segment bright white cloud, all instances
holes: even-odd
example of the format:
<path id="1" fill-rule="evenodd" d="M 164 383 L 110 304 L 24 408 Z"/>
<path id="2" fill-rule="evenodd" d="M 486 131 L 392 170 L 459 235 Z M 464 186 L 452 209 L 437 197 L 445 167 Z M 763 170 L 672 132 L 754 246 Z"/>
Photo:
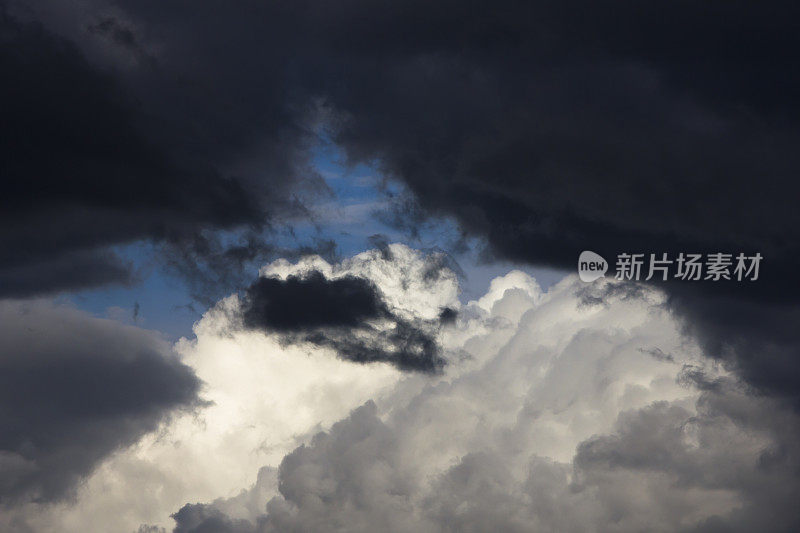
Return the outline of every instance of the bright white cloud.
<path id="1" fill-rule="evenodd" d="M 743 513 L 742 524 L 752 517 L 753 491 L 766 486 L 759 464 L 786 461 L 779 446 L 798 430 L 794 416 L 765 399 L 753 400 L 681 335 L 656 290 L 621 291 L 609 280 L 585 286 L 572 275 L 544 293 L 530 276 L 516 271 L 493 281 L 486 296 L 461 307 L 456 276 L 435 259 L 401 245 L 392 245 L 390 255 L 371 250 L 336 265 L 311 257 L 294 264 L 282 260 L 262 268 L 262 275 L 281 277 L 317 270 L 332 278 L 355 274 L 373 280 L 394 312 L 410 318 L 434 319 L 445 305 L 459 310 L 459 320 L 439 333 L 448 363 L 443 375 L 404 374 L 387 364 L 361 365 L 339 359 L 326 350 L 282 345 L 274 337 L 232 328 L 229 318 L 239 305 L 235 295 L 222 301 L 195 326 L 196 339 L 180 341 L 176 349 L 205 383 L 204 398 L 212 403 L 192 416 L 181 416 L 131 449 L 120 451 L 87 480 L 75 504 L 23 511 L 35 531 L 85 531 L 93 523 L 118 524 L 116 531 L 130 531 L 145 523 L 172 528 L 171 514 L 188 502 L 214 502 L 182 509 L 179 519 L 187 531 L 212 514 L 251 531 L 259 519 L 263 530 L 441 531 L 642 530 L 661 524 L 665 530 L 687 527 L 713 516 Z M 770 505 L 782 505 L 785 498 L 772 498 Z"/>

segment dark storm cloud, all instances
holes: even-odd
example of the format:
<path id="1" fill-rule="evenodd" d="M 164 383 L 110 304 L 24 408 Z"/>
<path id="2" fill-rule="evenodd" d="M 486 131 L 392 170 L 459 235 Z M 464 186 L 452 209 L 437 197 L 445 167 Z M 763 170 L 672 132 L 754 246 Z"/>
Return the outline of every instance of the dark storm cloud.
<path id="1" fill-rule="evenodd" d="M 610 6 L 580 2 L 474 5 L 403 3 L 381 10 L 355 1 L 333 9 L 315 5 L 307 15 L 319 45 L 311 62 L 319 74 L 319 90 L 331 108 L 340 112 L 332 124 L 333 136 L 354 160 L 377 160 L 384 171 L 405 181 L 415 196 L 405 219 L 419 220 L 419 209 L 455 218 L 467 233 L 486 237 L 496 257 L 573 269 L 579 251 L 590 248 L 611 259 L 621 252 L 761 252 L 766 259 L 758 283 L 667 285 L 671 305 L 713 355 L 732 365 L 761 390 L 798 399 L 800 380 L 797 337 L 793 326 L 799 295 L 794 275 L 800 268 L 800 213 L 795 207 L 800 194 L 796 177 L 800 169 L 800 108 L 793 96 L 800 87 L 800 39 L 791 21 L 800 15 L 796 4 L 775 1 L 755 6 L 742 3 L 620 2 Z"/>
<path id="2" fill-rule="evenodd" d="M 754 301 L 738 298 L 734 295 L 699 296 L 686 290 L 674 290 L 671 296 L 670 306 L 682 317 L 685 331 L 696 338 L 706 353 L 729 363 L 732 368 L 760 391 L 777 394 L 800 406 L 800 336 L 796 328 L 800 321 L 800 307 L 793 301 L 784 302 Z M 796 285 L 792 285 L 791 278 L 787 278 L 785 290 L 788 296 L 796 291 Z"/>
<path id="3" fill-rule="evenodd" d="M 41 302 L 5 302 L 0 307 L 0 337 L 3 341 L 0 353 L 0 504 L 23 499 L 50 501 L 67 497 L 76 484 L 110 453 L 134 442 L 145 433 L 151 431 L 174 409 L 190 408 L 197 404 L 198 381 L 193 372 L 174 357 L 164 343 L 145 330 L 91 317 L 81 312 Z"/>
<path id="4" fill-rule="evenodd" d="M 383 361 L 389 362 L 402 369 L 436 373 L 445 364 L 433 335 L 434 325 L 421 320 L 412 320 L 399 316 L 388 308 L 378 288 L 370 280 L 353 276 L 329 279 L 317 270 L 303 276 L 290 275 L 285 279 L 262 277 L 247 288 L 242 300 L 241 318 L 243 326 L 252 330 L 278 333 L 286 342 L 307 342 L 332 349 L 343 358 L 362 363 Z"/>
<path id="5" fill-rule="evenodd" d="M 413 195 L 394 216 L 401 225 L 415 225 L 431 214 L 452 217 L 466 234 L 485 237 L 496 257 L 572 269 L 580 250 L 591 249 L 610 259 L 620 252 L 761 252 L 765 259 L 758 283 L 667 285 L 673 308 L 710 350 L 764 390 L 797 398 L 800 376 L 794 330 L 767 323 L 772 317 L 796 315 L 798 290 L 792 274 L 800 268 L 800 212 L 796 208 L 800 162 L 800 108 L 795 97 L 800 88 L 798 4 L 790 2 L 615 2 L 609 5 L 576 0 L 561 2 L 399 2 L 386 5 L 355 0 L 335 3 L 309 1 L 286 3 L 239 2 L 223 7 L 211 1 L 184 6 L 154 2 L 89 3 L 85 11 L 66 18 L 47 1 L 16 9 L 73 41 L 93 62 L 91 68 L 70 46 L 36 28 L 5 19 L 7 44 L 25 55 L 5 52 L 6 70 L 14 73 L 3 102 L 17 102 L 8 131 L 21 131 L 11 166 L 20 190 L 6 196 L 8 205 L 27 206 L 9 220 L 21 222 L 2 243 L 26 251 L 22 258 L 127 240 L 193 234 L 199 226 L 229 227 L 263 220 L 268 210 L 282 207 L 307 171 L 308 132 L 322 130 L 345 151 L 351 162 L 373 162 L 385 173 L 403 180 Z M 158 66 L 114 62 L 117 52 L 129 57 L 145 50 Z M 729 344 L 743 321 L 757 334 Z M 38 228 L 60 220 L 59 228 Z"/>
<path id="6" fill-rule="evenodd" d="M 296 179 L 294 164 L 301 164 L 297 149 L 299 130 L 289 133 L 284 127 L 290 119 L 251 115 L 266 130 L 292 145 L 281 148 L 271 143 L 270 166 L 260 175 L 267 183 L 244 183 L 245 170 L 238 174 L 225 160 L 226 140 L 240 135 L 237 121 L 224 124 L 235 94 L 217 95 L 218 100 L 196 101 L 196 95 L 213 89 L 195 86 L 195 82 L 178 79 L 179 73 L 146 67 L 102 69 L 90 62 L 77 44 L 54 34 L 22 9 L 22 19 L 10 15 L 4 5 L 0 7 L 0 68 L 7 74 L 0 90 L 3 110 L 1 155 L 4 183 L 0 203 L 0 244 L 7 252 L 0 261 L 0 296 L 19 296 L 131 281 L 131 272 L 107 247 L 144 239 L 183 249 L 192 247 L 198 233 L 234 228 L 263 229 L 276 213 L 295 212 L 300 204 L 284 193 Z M 141 44 L 132 30 L 115 19 L 106 17 L 80 28 L 85 39 L 110 38 L 114 47 L 137 48 Z M 200 250 L 194 247 L 195 259 L 219 261 L 230 251 L 224 246 Z M 60 267 L 50 275 L 47 268 L 54 263 Z M 179 85 L 188 87 L 182 94 Z"/>
<path id="7" fill-rule="evenodd" d="M 431 213 L 456 217 L 464 231 L 486 237 L 496 257 L 573 269 L 579 251 L 592 248 L 611 260 L 620 252 L 760 252 L 767 257 L 758 283 L 667 287 L 674 307 L 713 355 L 731 364 L 762 390 L 797 397 L 800 390 L 800 354 L 792 319 L 797 313 L 798 286 L 793 277 L 800 267 L 798 196 L 800 109 L 792 95 L 800 85 L 798 34 L 788 21 L 798 18 L 797 5 L 783 2 L 751 6 L 740 3 L 618 3 L 600 6 L 588 2 L 538 3 L 486 7 L 396 7 L 391 16 L 376 13 L 363 28 L 383 27 L 383 31 L 351 29 L 347 36 L 336 33 L 336 21 L 327 25 L 349 57 L 333 57 L 329 69 L 340 84 L 324 86 L 332 107 L 344 110 L 335 136 L 355 160 L 377 157 L 386 171 L 406 181 L 422 208 Z M 408 217 L 419 217 L 415 206 Z"/>
<path id="8" fill-rule="evenodd" d="M 132 266 L 112 252 L 105 250 L 81 250 L 59 253 L 52 257 L 42 258 L 31 263 L 16 258 L 12 250 L 0 260 L 0 297 L 22 297 L 55 292 L 61 290 L 78 290 L 96 286 L 117 283 L 131 284 L 138 278 Z"/>
<path id="9" fill-rule="evenodd" d="M 384 304 L 377 288 L 368 280 L 351 276 L 329 280 L 320 272 L 315 271 L 305 277 L 290 276 L 284 280 L 261 277 L 247 290 L 243 315 L 245 326 L 255 329 L 260 328 L 278 331 L 295 331 L 321 327 L 358 327 L 368 320 L 388 317 L 390 313 Z"/>

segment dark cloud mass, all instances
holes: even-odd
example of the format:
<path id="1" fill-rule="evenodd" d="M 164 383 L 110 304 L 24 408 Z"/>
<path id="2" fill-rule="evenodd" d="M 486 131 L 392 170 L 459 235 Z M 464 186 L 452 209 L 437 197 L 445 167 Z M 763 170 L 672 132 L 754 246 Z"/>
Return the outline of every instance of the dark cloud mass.
<path id="1" fill-rule="evenodd" d="M 365 320 L 387 317 L 389 313 L 382 301 L 378 289 L 366 279 L 351 276 L 329 280 L 320 272 L 315 271 L 306 277 L 289 276 L 286 280 L 261 277 L 248 289 L 245 300 L 246 304 L 243 314 L 245 325 L 251 328 L 262 328 L 280 331 L 295 331 L 321 327 L 355 327 L 363 324 Z"/>
<path id="2" fill-rule="evenodd" d="M 0 8 L 0 66 L 8 75 L 0 90 L 3 109 L 3 142 L 0 146 L 4 178 L 0 243 L 8 252 L 0 262 L 0 295 L 21 296 L 131 281 L 131 270 L 106 248 L 145 239 L 194 252 L 194 260 L 218 259 L 229 251 L 225 247 L 199 248 L 196 236 L 199 232 L 242 227 L 262 229 L 274 213 L 292 211 L 292 200 L 282 193 L 283 184 L 294 181 L 290 170 L 264 173 L 272 179 L 268 187 L 252 184 L 248 187 L 222 159 L 223 139 L 236 133 L 215 121 L 223 102 L 200 102 L 188 116 L 177 116 L 185 106 L 175 106 L 168 98 L 192 98 L 175 94 L 178 85 L 193 84 L 176 73 L 144 67 L 135 80 L 91 64 L 76 43 L 54 34 L 23 10 L 23 20 L 11 15 L 4 3 Z M 87 28 L 86 39 L 110 32 L 118 45 L 133 46 L 133 34 L 107 18 Z M 282 164 L 277 160 L 294 157 L 297 151 L 290 147 L 269 156 L 275 166 Z M 282 127 L 266 120 L 260 125 L 276 134 Z M 144 89 L 153 83 L 152 92 Z"/>
<path id="3" fill-rule="evenodd" d="M 91 472 L 98 463 L 112 452 L 134 442 L 145 433 L 154 430 L 171 410 L 196 406 L 199 383 L 192 370 L 180 363 L 165 344 L 147 331 L 92 317 L 76 310 L 39 302 L 16 303 L 8 301 L 0 304 L 0 338 L 4 339 L 0 353 L 0 505 L 22 499 L 50 501 L 68 497 L 79 481 Z"/>
<path id="4" fill-rule="evenodd" d="M 349 275 L 344 277 L 327 279 L 320 271 L 312 271 L 304 276 L 291 275 L 284 279 L 261 277 L 246 290 L 242 300 L 241 321 L 246 328 L 259 331 L 275 332 L 288 342 L 306 342 L 331 348 L 344 358 L 361 363 L 382 361 L 389 362 L 402 369 L 432 372 L 439 371 L 445 363 L 434 337 L 436 325 L 399 316 L 388 308 L 378 288 L 370 280 Z"/>
<path id="5" fill-rule="evenodd" d="M 93 3 L 65 18 L 47 1 L 11 5 L 4 19 L 4 70 L 14 73 L 3 89 L 7 114 L 4 158 L 12 186 L 5 196 L 4 246 L 18 251 L 3 264 L 7 294 L 37 290 L 14 274 L 44 258 L 141 238 L 178 240 L 199 230 L 260 223 L 292 202 L 287 193 L 311 175 L 305 158 L 316 127 L 325 131 L 354 162 L 369 161 L 408 184 L 419 209 L 456 218 L 465 233 L 485 237 L 497 257 L 572 269 L 579 250 L 592 249 L 609 258 L 620 252 L 761 252 L 765 258 L 760 281 L 750 284 L 701 284 L 667 289 L 675 296 L 674 307 L 708 343 L 711 353 L 731 363 L 763 390 L 797 398 L 800 370 L 790 330 L 764 340 L 775 350 L 784 385 L 774 383 L 745 361 L 760 359 L 761 343 L 739 342 L 729 350 L 713 350 L 736 332 L 736 320 L 768 328 L 762 308 L 778 304 L 796 309 L 798 295 L 792 275 L 800 268 L 797 172 L 800 110 L 794 97 L 799 87 L 797 5 L 790 2 L 616 2 L 609 6 L 585 2 L 400 2 L 387 5 L 353 0 L 334 4 L 310 1 L 286 3 L 237 2 L 222 9 L 212 1 L 183 6 L 149 2 Z M 96 283 L 125 279 L 124 268 L 99 262 Z M 87 276 L 70 276 L 68 268 L 58 283 L 65 288 L 93 284 Z M 740 310 L 734 321 L 720 319 L 727 298 Z M 405 217 L 418 220 L 417 206 Z"/>
<path id="6" fill-rule="evenodd" d="M 800 169 L 798 109 L 791 93 L 800 83 L 796 65 L 800 44 L 792 21 L 798 16 L 795 4 L 772 2 L 757 8 L 742 3 L 622 2 L 600 6 L 585 2 L 512 3 L 482 7 L 439 4 L 433 7 L 404 4 L 389 14 L 377 14 L 363 28 L 338 14 L 349 35 L 337 34 L 337 22 L 327 23 L 342 54 L 327 59 L 328 71 L 339 85 L 322 82 L 330 103 L 343 113 L 335 128 L 337 138 L 355 160 L 377 158 L 387 172 L 406 181 L 424 210 L 456 217 L 465 231 L 486 237 L 493 252 L 499 257 L 573 269 L 579 251 L 591 248 L 612 259 L 620 252 L 738 251 L 761 252 L 766 258 L 761 279 L 754 284 L 700 284 L 665 288 L 673 295 L 672 305 L 712 354 L 730 363 L 761 390 L 798 399 L 800 376 L 795 332 L 784 318 L 797 314 L 798 293 L 793 278 L 800 265 L 797 173 Z M 742 323 L 756 336 L 743 338 Z"/>

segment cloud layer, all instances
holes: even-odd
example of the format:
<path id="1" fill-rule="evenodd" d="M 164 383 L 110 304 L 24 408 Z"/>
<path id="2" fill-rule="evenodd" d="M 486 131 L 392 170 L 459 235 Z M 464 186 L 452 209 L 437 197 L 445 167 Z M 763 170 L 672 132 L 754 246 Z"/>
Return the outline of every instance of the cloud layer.
<path id="1" fill-rule="evenodd" d="M 67 498 L 74 493 L 77 484 L 112 452 L 134 443 L 143 435 L 154 430 L 174 410 L 191 410 L 199 404 L 197 394 L 201 385 L 190 368 L 181 363 L 168 346 L 151 332 L 92 317 L 79 311 L 39 301 L 27 302 L 0 302 L 0 336 L 3 340 L 0 366 L 0 505 L 34 500 L 45 502 Z"/>
<path id="2" fill-rule="evenodd" d="M 444 306 L 458 310 L 455 321 L 435 333 L 447 363 L 440 374 L 406 373 L 387 363 L 360 364 L 341 358 L 330 347 L 283 342 L 278 332 L 248 330 L 239 323 L 242 302 L 236 294 L 217 303 L 195 327 L 196 339 L 180 341 L 175 348 L 204 384 L 201 396 L 207 403 L 105 459 L 80 487 L 72 504 L 32 502 L 7 508 L 2 526 L 13 531 L 81 531 L 99 522 L 112 532 L 176 530 L 186 532 L 346 530 L 351 531 L 530 531 L 751 530 L 767 523 L 775 530 L 795 529 L 799 461 L 795 448 L 800 422 L 790 406 L 755 391 L 704 354 L 671 313 L 664 292 L 643 286 L 633 292 L 609 281 L 586 285 L 571 275 L 544 293 L 529 275 L 516 271 L 494 280 L 483 298 L 459 305 L 457 276 L 440 266 L 428 280 L 422 274 L 438 261 L 399 244 L 332 264 L 313 256 L 294 263 L 281 260 L 262 268 L 262 277 L 289 281 L 317 271 L 327 280 L 366 279 L 396 316 L 436 321 Z"/>
<path id="3" fill-rule="evenodd" d="M 308 213 L 306 199 L 331 194 L 309 162 L 319 141 L 331 141 L 350 165 L 367 164 L 408 191 L 384 219 L 411 233 L 430 216 L 447 218 L 467 237 L 485 240 L 489 257 L 572 270 L 579 252 L 590 248 L 612 261 L 618 253 L 762 253 L 764 261 L 758 282 L 577 285 L 572 278 L 543 294 L 535 281 L 518 272 L 494 281 L 487 295 L 468 305 L 458 304 L 457 277 L 442 260 L 373 238 L 380 249 L 337 263 L 315 258 L 271 263 L 249 289 L 218 302 L 196 325 L 196 339 L 178 342 L 182 363 L 148 333 L 40 302 L 2 302 L 0 461 L 3 529 L 86 530 L 95 516 L 128 532 L 143 522 L 166 528 L 174 511 L 179 530 L 363 528 L 376 524 L 387 530 L 509 529 L 603 530 L 795 528 L 797 415 L 800 410 L 800 293 L 795 279 L 800 268 L 798 57 L 797 2 L 619 2 L 606 6 L 584 0 L 474 3 L 414 0 L 386 5 L 360 0 L 167 4 L 150 0 L 0 1 L 0 66 L 8 79 L 0 88 L 3 186 L 0 211 L 0 298 L 25 297 L 135 281 L 135 266 L 123 259 L 119 247 L 143 242 L 198 287 L 227 292 L 242 266 L 281 249 L 263 235 Z M 167 414 L 197 404 L 201 379 L 210 404 L 170 421 Z M 260 471 L 255 488 L 236 495 Z M 332 251 L 336 244 L 319 237 L 318 246 Z"/>
<path id="4" fill-rule="evenodd" d="M 275 473 L 260 475 L 256 486 L 239 496 L 262 494 L 263 511 L 250 516 L 224 498 L 209 504 L 188 504 L 173 515 L 179 532 L 219 531 L 244 532 L 329 530 L 334 531 L 602 531 L 751 530 L 769 522 L 771 530 L 790 530 L 798 525 L 793 502 L 798 493 L 798 456 L 792 449 L 800 426 L 793 410 L 772 399 L 754 396 L 747 386 L 703 356 L 698 347 L 683 336 L 660 291 L 612 291 L 601 285 L 586 286 L 571 276 L 543 296 L 521 272 L 495 281 L 499 294 L 468 305 L 449 340 L 451 353 L 469 354 L 438 383 L 399 382 L 392 396 L 366 403 L 283 458 Z M 264 499 L 267 486 L 278 494 Z M 587 303 L 587 289 L 597 298 Z"/>
<path id="5" fill-rule="evenodd" d="M 129 280 L 129 269 L 107 247 L 140 239 L 166 245 L 180 264 L 223 285 L 242 259 L 272 248 L 253 237 L 229 249 L 218 232 L 237 228 L 252 237 L 267 225 L 303 211 L 297 195 L 327 192 L 308 164 L 309 149 L 322 137 L 332 140 L 352 163 L 367 163 L 406 184 L 413 198 L 400 206 L 398 221 L 406 228 L 432 214 L 452 217 L 466 235 L 483 237 L 496 257 L 572 269 L 579 251 L 591 249 L 610 259 L 620 252 L 761 252 L 766 261 L 758 283 L 667 285 L 674 306 L 710 353 L 733 367 L 763 392 L 796 399 L 800 383 L 796 336 L 791 325 L 797 315 L 798 228 L 797 183 L 800 116 L 796 98 L 797 4 L 781 1 L 763 3 L 617 2 L 612 8 L 585 1 L 475 4 L 409 1 L 386 6 L 355 0 L 335 4 L 313 1 L 278 4 L 245 1 L 220 9 L 214 2 L 196 2 L 189 8 L 150 2 L 86 2 L 79 7 L 41 0 L 22 3 L 10 1 L 3 10 L 3 64 L 12 81 L 3 87 L 10 186 L 6 189 L 2 244 L 16 251 L 0 264 L 0 293 L 20 295 Z M 56 256 L 57 275 L 50 275 L 42 264 L 44 251 Z M 741 322 L 753 325 L 742 339 Z"/>

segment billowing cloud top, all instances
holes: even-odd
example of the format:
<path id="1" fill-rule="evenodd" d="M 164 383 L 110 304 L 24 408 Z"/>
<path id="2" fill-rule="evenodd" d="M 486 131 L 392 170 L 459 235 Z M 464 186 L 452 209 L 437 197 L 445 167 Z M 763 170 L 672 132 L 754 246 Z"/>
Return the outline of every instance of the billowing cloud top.
<path id="1" fill-rule="evenodd" d="M 333 265 L 318 258 L 271 263 L 261 271 L 265 279 L 368 280 L 394 315 L 436 320 L 442 307 L 457 306 L 456 320 L 436 333 L 447 363 L 440 374 L 407 373 L 390 364 L 363 364 L 339 357 L 328 345 L 285 343 L 279 331 L 243 329 L 239 323 L 242 302 L 236 294 L 221 301 L 195 326 L 196 339 L 181 341 L 175 348 L 205 384 L 201 396 L 207 403 L 107 459 L 80 487 L 74 504 L 45 505 L 33 501 L 10 508 L 0 524 L 8 530 L 21 525 L 40 531 L 83 531 L 100 522 L 110 531 L 185 532 L 243 532 L 329 530 L 366 531 L 532 531 L 751 530 L 767 522 L 782 530 L 795 529 L 798 459 L 794 446 L 800 426 L 796 412 L 775 399 L 756 395 L 687 338 L 665 304 L 667 296 L 657 289 L 617 290 L 621 285 L 609 280 L 588 287 L 572 275 L 544 293 L 533 278 L 517 270 L 494 280 L 485 296 L 458 308 L 457 277 L 445 269 L 427 279 L 420 274 L 437 262 L 403 246 L 391 245 L 391 259 L 377 249 Z"/>

